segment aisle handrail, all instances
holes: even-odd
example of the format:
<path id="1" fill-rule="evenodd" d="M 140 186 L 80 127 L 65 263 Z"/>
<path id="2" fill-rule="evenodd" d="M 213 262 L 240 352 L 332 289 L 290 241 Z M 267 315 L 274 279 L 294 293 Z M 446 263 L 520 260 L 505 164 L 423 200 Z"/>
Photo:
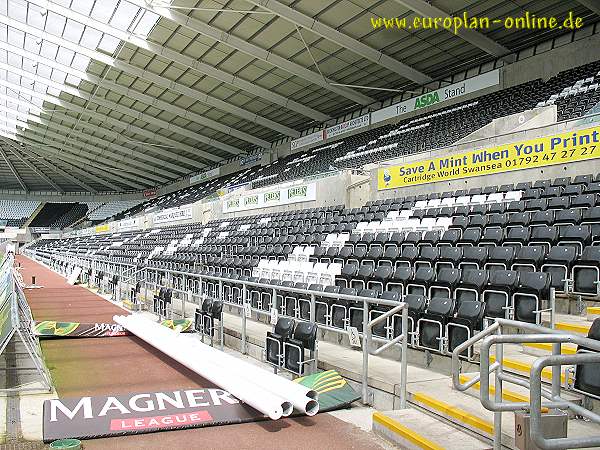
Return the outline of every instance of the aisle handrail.
<path id="1" fill-rule="evenodd" d="M 531 418 L 530 437 L 541 449 L 557 450 L 600 446 L 600 435 L 568 438 L 544 438 L 542 426 L 542 410 L 546 408 L 567 409 L 596 423 L 600 423 L 600 415 L 561 397 L 561 366 L 568 366 L 600 362 L 600 346 L 600 341 L 533 324 L 506 319 L 498 318 L 491 326 L 456 347 L 452 354 L 452 378 L 454 388 L 462 392 L 479 382 L 480 402 L 484 408 L 494 412 L 494 449 L 501 449 L 502 412 L 528 412 Z M 531 367 L 529 380 L 508 374 L 504 371 L 503 344 L 526 344 L 528 343 L 552 343 L 552 356 L 538 357 Z M 461 382 L 461 354 L 481 341 L 480 354 L 480 372 L 465 383 Z M 530 397 L 528 402 L 503 402 L 503 381 L 530 389 Z M 562 343 L 570 343 L 595 351 L 570 355 L 561 354 Z M 542 372 L 545 367 L 552 367 L 551 390 L 542 387 Z M 493 372 L 495 376 L 495 387 L 494 400 L 490 396 L 490 383 L 489 376 Z M 565 370 L 565 383 L 569 384 L 569 372 Z M 493 346 L 495 347 L 494 363 L 490 354 Z"/>

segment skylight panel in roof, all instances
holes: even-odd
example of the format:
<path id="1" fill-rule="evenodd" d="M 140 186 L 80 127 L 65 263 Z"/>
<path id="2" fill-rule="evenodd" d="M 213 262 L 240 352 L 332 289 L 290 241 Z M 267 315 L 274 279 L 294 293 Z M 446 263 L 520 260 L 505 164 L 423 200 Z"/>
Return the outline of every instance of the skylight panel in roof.
<path id="1" fill-rule="evenodd" d="M 36 73 L 40 76 L 47 79 L 51 77 L 52 69 L 47 66 L 40 64 L 31 72 Z M 36 71 L 35 69 L 37 69 L 37 73 Z"/>
<path id="2" fill-rule="evenodd" d="M 8 81 L 15 84 L 20 84 L 21 78 L 17 75 L 13 73 L 9 72 L 7 77 L 7 81 Z"/>
<path id="3" fill-rule="evenodd" d="M 6 95 L 11 98 L 19 98 L 19 94 L 11 88 L 6 87 Z M 25 95 L 21 94 L 21 96 L 28 99 Z"/>
<path id="4" fill-rule="evenodd" d="M 40 48 L 41 40 L 31 35 L 25 35 L 24 43 L 21 47 L 28 52 L 39 54 Z"/>
<path id="5" fill-rule="evenodd" d="M 102 38 L 103 33 L 99 31 L 88 26 L 86 27 L 81 40 L 80 44 L 85 47 L 89 49 L 95 50 L 99 43 Z"/>
<path id="6" fill-rule="evenodd" d="M 46 11 L 42 8 L 41 8 L 36 5 L 30 4 L 27 10 L 27 22 L 28 24 L 40 29 L 44 29 L 44 27 L 46 20 L 46 15 L 41 13 Z"/>
<path id="7" fill-rule="evenodd" d="M 107 34 L 104 34 L 97 48 L 109 54 L 113 54 L 119 45 L 121 41 L 114 37 Z"/>
<path id="8" fill-rule="evenodd" d="M 63 6 L 71 8 L 75 11 L 85 15 L 89 15 L 91 10 L 94 5 L 94 0 L 74 0 L 70 2 L 68 0 L 64 0 L 61 2 L 56 0 L 56 3 L 59 3 Z M 105 0 L 100 0 L 95 3 L 103 3 Z"/>
<path id="9" fill-rule="evenodd" d="M 83 24 L 67 18 L 67 22 L 62 36 L 66 39 L 74 43 L 79 43 L 85 28 Z"/>
<path id="10" fill-rule="evenodd" d="M 54 70 L 51 77 L 52 80 L 59 83 L 63 83 L 63 85 L 66 78 L 66 74 L 63 72 L 59 72 L 61 71 Z"/>
<path id="11" fill-rule="evenodd" d="M 8 29 L 8 43 L 22 48 L 23 44 L 25 35 L 26 34 L 21 31 L 15 29 L 11 27 L 11 28 Z"/>
<path id="12" fill-rule="evenodd" d="M 74 56 L 74 52 L 63 47 L 60 47 L 56 56 L 56 61 L 63 65 L 68 66 L 66 67 L 70 66 Z"/>
<path id="13" fill-rule="evenodd" d="M 138 22 L 135 26 L 133 30 L 134 33 L 143 37 L 146 38 L 151 31 L 158 20 L 159 16 L 147 10 L 145 10 L 142 15 Z"/>
<path id="14" fill-rule="evenodd" d="M 43 41 L 41 45 L 39 54 L 44 57 L 52 60 L 55 59 L 58 50 L 58 46 L 54 44 L 47 41 Z"/>
<path id="15" fill-rule="evenodd" d="M 26 22 L 27 6 L 26 1 L 20 0 L 8 0 L 8 17 L 12 18 L 24 23 Z"/>
<path id="16" fill-rule="evenodd" d="M 91 13 L 91 17 L 99 21 L 106 23 L 110 20 L 114 13 L 118 3 L 118 0 L 103 0 L 101 1 L 96 1 L 93 9 Z"/>
<path id="17" fill-rule="evenodd" d="M 9 52 L 8 59 L 8 65 L 10 65 L 12 67 L 21 67 L 22 61 L 21 57 L 17 55 L 11 54 Z"/>
<path id="18" fill-rule="evenodd" d="M 44 94 L 47 92 L 48 86 L 45 84 L 41 82 L 36 82 L 30 87 L 32 87 L 34 91 L 39 93 Z"/>
<path id="19" fill-rule="evenodd" d="M 73 86 L 78 86 L 82 79 L 71 74 L 67 74 L 67 76 L 65 82 Z"/>
<path id="20" fill-rule="evenodd" d="M 90 62 L 90 58 L 87 57 L 79 54 L 76 54 L 71 64 L 71 67 L 81 71 L 85 71 L 87 68 Z"/>
<path id="21" fill-rule="evenodd" d="M 45 26 L 45 30 L 50 34 L 57 36 L 61 36 L 65 27 L 66 22 L 66 18 L 62 16 L 52 12 L 47 12 L 47 18 Z"/>
<path id="22" fill-rule="evenodd" d="M 121 1 L 115 13 L 109 23 L 116 28 L 125 31 L 129 31 L 129 28 L 139 12 L 140 8 L 130 3 L 125 1 Z"/>
<path id="23" fill-rule="evenodd" d="M 50 86 L 48 87 L 47 88 L 47 93 L 54 96 L 58 97 L 59 96 L 61 92 L 60 89 L 58 89 Z"/>

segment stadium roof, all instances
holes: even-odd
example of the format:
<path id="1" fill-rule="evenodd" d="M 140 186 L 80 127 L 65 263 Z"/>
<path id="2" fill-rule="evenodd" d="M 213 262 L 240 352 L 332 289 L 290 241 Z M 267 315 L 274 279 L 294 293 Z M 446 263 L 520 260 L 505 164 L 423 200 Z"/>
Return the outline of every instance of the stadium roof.
<path id="1" fill-rule="evenodd" d="M 483 0 L 296 0 L 212 0 L 167 2 L 158 0 L 0 0 L 0 189 L 28 191 L 130 191 L 161 185 L 260 147 L 268 148 L 276 139 L 299 136 L 301 131 L 359 108 L 482 63 L 500 58 L 509 60 L 516 51 L 549 39 L 562 31 L 511 31 L 496 27 L 489 31 L 465 31 L 456 35 L 446 30 L 373 30 L 370 18 L 385 17 L 439 16 L 467 10 L 470 16 L 488 16 L 493 19 L 522 15 L 525 10 L 538 15 L 563 17 L 571 10 L 588 24 L 600 20 L 600 7 L 595 0 Z"/>

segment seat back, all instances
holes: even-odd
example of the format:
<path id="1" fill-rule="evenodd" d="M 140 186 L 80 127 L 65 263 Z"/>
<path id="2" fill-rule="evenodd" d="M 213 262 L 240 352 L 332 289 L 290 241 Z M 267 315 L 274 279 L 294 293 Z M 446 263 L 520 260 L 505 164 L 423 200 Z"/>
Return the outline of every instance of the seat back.
<path id="1" fill-rule="evenodd" d="M 600 398 L 600 364 L 580 364 L 576 366 L 574 388 L 578 391 Z M 600 340 L 600 318 L 594 320 L 587 336 L 589 339 Z M 593 350 L 579 345 L 576 352 L 588 352 Z"/>

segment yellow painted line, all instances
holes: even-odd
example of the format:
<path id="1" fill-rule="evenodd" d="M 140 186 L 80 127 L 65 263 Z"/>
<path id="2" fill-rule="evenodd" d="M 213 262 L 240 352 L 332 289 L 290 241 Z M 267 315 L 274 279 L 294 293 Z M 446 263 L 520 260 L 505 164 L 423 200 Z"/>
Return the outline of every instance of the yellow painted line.
<path id="1" fill-rule="evenodd" d="M 504 358 L 503 362 L 503 366 L 506 368 L 512 369 L 529 375 L 531 370 L 531 365 L 527 363 L 519 361 Z M 552 368 L 547 367 L 542 370 L 542 378 L 543 378 L 551 382 L 552 378 Z M 561 383 L 565 383 L 565 375 L 561 371 Z M 490 354 L 490 363 L 495 362 L 495 356 Z"/>
<path id="2" fill-rule="evenodd" d="M 372 417 L 373 421 L 383 426 L 389 430 L 399 435 L 403 438 L 420 448 L 426 450 L 444 450 L 444 448 L 436 444 L 403 425 L 379 412 L 374 412 Z"/>
<path id="3" fill-rule="evenodd" d="M 528 403 L 530 399 L 529 400 L 529 396 L 524 395 L 517 393 L 511 391 L 506 389 L 502 389 L 502 396 L 504 400 L 511 402 L 519 403 L 524 402 Z M 471 378 L 461 373 L 460 378 L 460 382 L 464 384 L 472 379 Z M 480 390 L 480 383 L 478 382 L 471 386 L 471 389 Z M 495 386 L 490 384 L 489 391 L 491 395 L 495 394 Z M 542 412 L 548 412 L 548 408 L 542 408 Z"/>
<path id="4" fill-rule="evenodd" d="M 550 352 L 552 352 L 552 343 L 523 343 L 522 346 L 527 347 L 534 348 Z M 561 349 L 561 354 L 570 355 L 576 354 L 576 346 L 566 344 L 562 344 Z"/>
<path id="5" fill-rule="evenodd" d="M 123 300 L 123 306 L 124 306 L 129 309 L 132 310 L 134 309 L 134 305 L 133 302 L 127 299 Z"/>
<path id="6" fill-rule="evenodd" d="M 436 399 L 422 392 L 412 394 L 412 398 L 414 401 L 432 408 L 447 416 L 454 418 L 463 423 L 476 428 L 490 435 L 493 435 L 494 431 L 493 423 L 471 414 L 459 408 Z"/>
<path id="7" fill-rule="evenodd" d="M 568 331 L 572 332 L 586 335 L 589 331 L 590 327 L 590 325 L 581 325 L 570 323 L 564 323 L 560 322 L 555 324 L 555 328 L 559 330 Z"/>
<path id="8" fill-rule="evenodd" d="M 600 315 L 600 307 L 587 307 L 587 313 L 589 314 Z"/>

